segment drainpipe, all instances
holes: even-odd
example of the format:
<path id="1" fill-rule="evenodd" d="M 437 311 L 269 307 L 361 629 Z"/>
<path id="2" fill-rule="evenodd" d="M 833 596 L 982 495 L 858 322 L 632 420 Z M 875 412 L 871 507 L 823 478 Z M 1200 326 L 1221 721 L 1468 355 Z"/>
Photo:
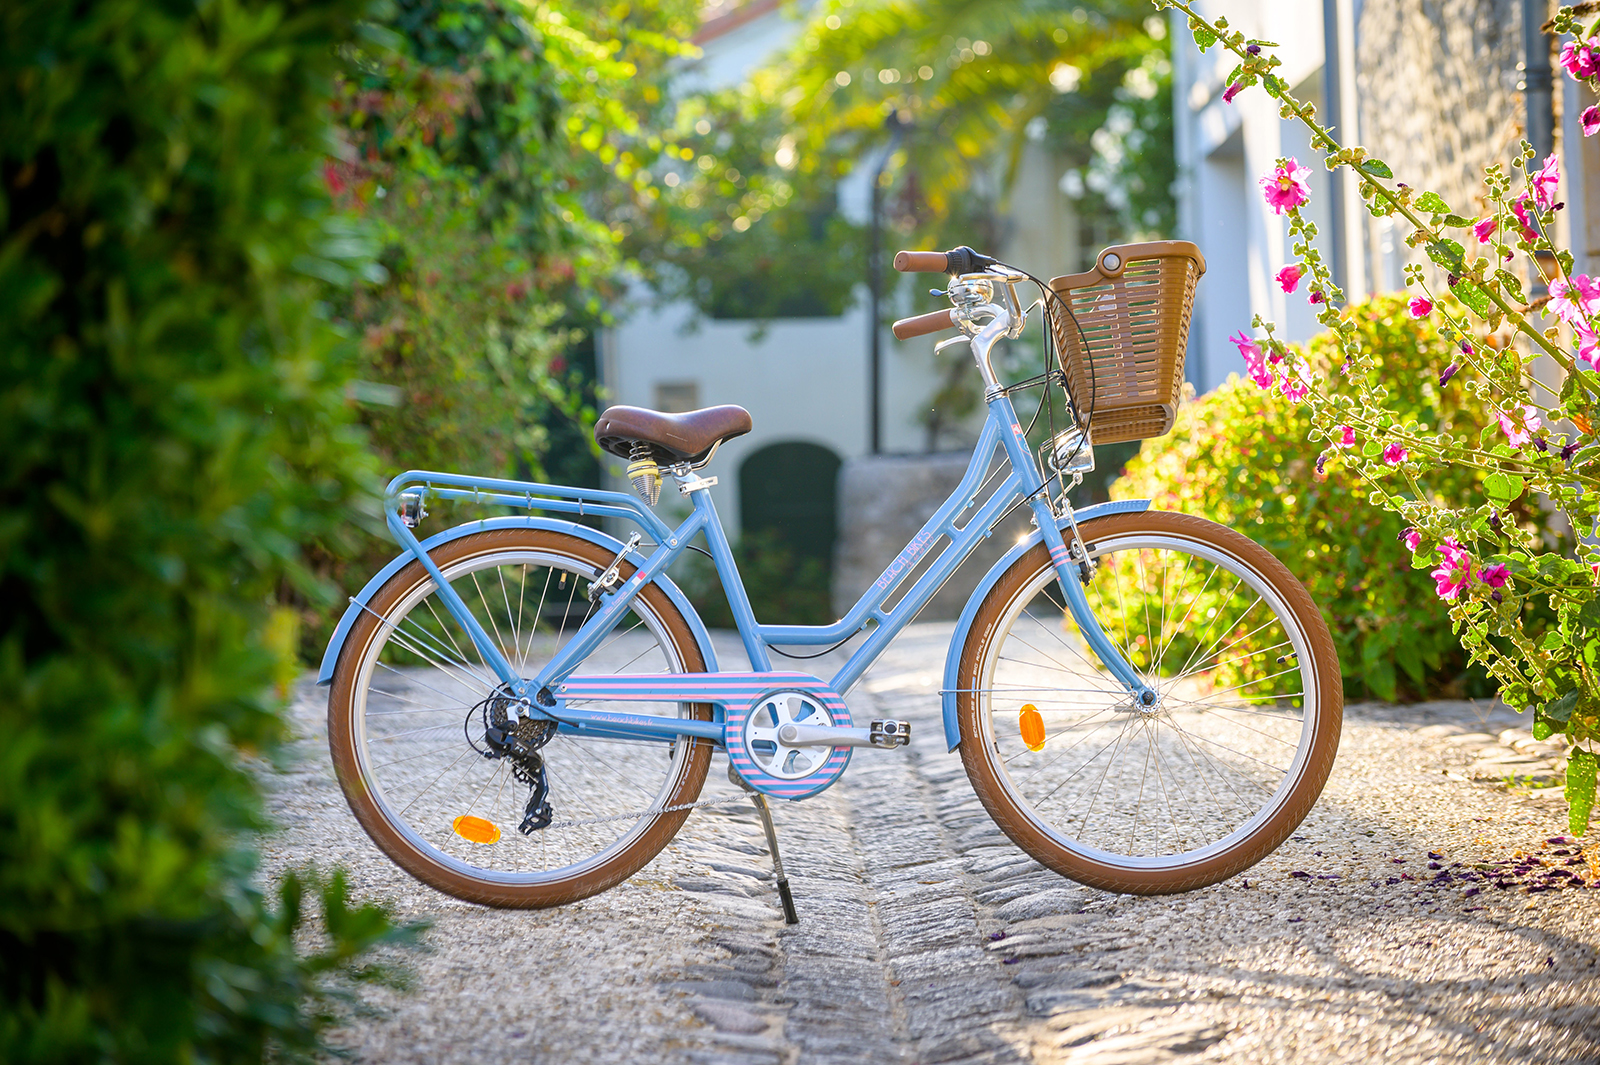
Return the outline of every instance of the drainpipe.
<path id="1" fill-rule="evenodd" d="M 1549 59 L 1550 39 L 1541 28 L 1549 16 L 1548 0 L 1523 0 L 1524 61 L 1521 65 L 1522 78 L 1519 87 L 1525 94 L 1527 139 L 1536 152 L 1538 162 L 1554 151 L 1553 105 L 1552 100 L 1553 78 Z"/>
<path id="2" fill-rule="evenodd" d="M 1345 144 L 1352 140 L 1346 137 L 1342 121 L 1341 72 L 1339 50 L 1338 0 L 1323 0 L 1323 23 L 1325 47 L 1323 86 L 1323 120 Z M 1335 284 L 1345 293 L 1347 301 L 1351 298 L 1346 260 L 1347 256 L 1346 211 L 1344 187 L 1346 176 L 1343 168 L 1329 171 L 1330 228 L 1332 237 L 1331 270 Z"/>

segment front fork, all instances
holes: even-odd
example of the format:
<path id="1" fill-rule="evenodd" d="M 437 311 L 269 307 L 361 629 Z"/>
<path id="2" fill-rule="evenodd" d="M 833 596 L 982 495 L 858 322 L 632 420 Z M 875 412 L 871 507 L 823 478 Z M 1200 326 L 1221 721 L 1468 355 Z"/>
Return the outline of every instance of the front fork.
<path id="1" fill-rule="evenodd" d="M 991 399 L 990 406 L 1003 405 L 998 413 L 1011 425 L 1011 432 L 1001 434 L 1014 469 L 1027 481 L 1031 472 L 1035 487 L 1030 505 L 1053 564 L 1069 611 L 1092 651 L 1129 693 L 1138 707 L 1147 708 L 1156 706 L 1159 696 L 1109 639 L 1092 610 L 1085 595 L 1083 574 L 1089 563 L 1086 553 L 1081 560 L 1076 558 L 1061 530 L 1043 479 L 1007 396 L 1000 394 Z M 1063 506 L 1071 507 L 1064 499 Z"/>

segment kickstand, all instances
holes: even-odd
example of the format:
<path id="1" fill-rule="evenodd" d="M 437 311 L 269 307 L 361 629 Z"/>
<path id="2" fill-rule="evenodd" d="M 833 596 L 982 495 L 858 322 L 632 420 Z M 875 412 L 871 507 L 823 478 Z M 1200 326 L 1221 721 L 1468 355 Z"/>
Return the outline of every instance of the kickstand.
<path id="1" fill-rule="evenodd" d="M 799 923 L 788 881 L 784 872 L 770 807 L 766 796 L 750 787 L 729 765 L 729 777 L 748 792 L 762 822 L 773 863 L 777 887 L 783 910 L 786 924 L 793 925 Z"/>

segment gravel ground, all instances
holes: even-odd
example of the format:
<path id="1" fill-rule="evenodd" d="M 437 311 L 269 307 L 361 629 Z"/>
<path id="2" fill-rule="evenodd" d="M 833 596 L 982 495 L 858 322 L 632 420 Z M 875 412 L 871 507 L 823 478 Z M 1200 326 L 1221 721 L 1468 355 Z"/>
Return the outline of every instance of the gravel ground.
<path id="1" fill-rule="evenodd" d="M 1553 789 L 1559 750 L 1533 741 L 1517 715 L 1486 703 L 1349 706 L 1339 758 L 1321 802 L 1291 841 L 1245 875 L 1180 897 L 1142 898 L 1089 890 L 1041 869 L 992 826 L 941 736 L 936 692 L 950 625 L 932 622 L 910 628 L 849 698 L 856 720 L 894 716 L 913 721 L 913 745 L 897 752 L 858 751 L 845 778 L 818 798 L 776 809 L 779 837 L 803 923 L 786 928 L 779 915 L 759 820 L 744 803 L 698 809 L 660 857 L 632 880 L 603 895 L 555 911 L 497 912 L 463 904 L 424 888 L 390 865 L 357 828 L 333 780 L 325 748 L 325 692 L 306 680 L 295 693 L 296 760 L 270 782 L 280 832 L 264 841 L 268 875 L 305 862 L 346 867 L 359 894 L 390 899 L 401 917 L 431 920 L 426 952 L 413 957 L 414 991 L 373 995 L 377 1012 L 338 1033 L 361 1062 L 477 1062 L 494 1058 L 548 1063 L 1095 1062 L 1600 1062 L 1600 887 L 1600 849 L 1562 842 L 1566 809 Z M 716 760 L 705 796 L 734 794 Z"/>

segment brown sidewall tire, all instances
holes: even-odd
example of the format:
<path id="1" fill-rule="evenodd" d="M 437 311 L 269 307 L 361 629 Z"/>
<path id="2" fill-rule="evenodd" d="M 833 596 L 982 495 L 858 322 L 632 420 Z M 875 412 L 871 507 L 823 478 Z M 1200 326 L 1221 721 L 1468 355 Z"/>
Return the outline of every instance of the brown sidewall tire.
<path id="1" fill-rule="evenodd" d="M 408 841 L 386 818 L 362 780 L 354 737 L 355 690 L 361 665 L 380 629 L 379 619 L 420 585 L 432 581 L 420 563 L 413 560 L 379 589 L 349 631 L 330 686 L 328 725 L 329 743 L 335 772 L 352 812 L 366 833 L 391 860 L 422 883 L 465 901 L 500 908 L 543 908 L 576 901 L 613 887 L 645 866 L 673 838 L 691 811 L 682 810 L 661 814 L 626 847 L 575 875 L 539 884 L 505 884 L 465 875 L 439 863 Z M 470 534 L 436 548 L 430 556 L 442 570 L 485 555 L 521 550 L 546 551 L 588 564 L 596 575 L 612 563 L 613 553 L 586 540 L 550 530 L 520 528 Z M 639 596 L 659 619 L 686 672 L 705 672 L 706 664 L 688 621 L 659 586 L 651 584 Z M 709 768 L 713 745 L 707 740 L 693 740 L 667 805 L 691 804 L 698 798 Z M 693 704 L 692 717 L 711 721 L 709 704 Z M 636 571 L 632 564 L 624 561 L 619 570 L 624 581 Z"/>
<path id="2" fill-rule="evenodd" d="M 1337 654 L 1326 623 L 1308 592 L 1286 567 L 1261 546 L 1230 529 L 1204 519 L 1169 512 L 1147 511 L 1098 518 L 1081 524 L 1082 537 L 1092 552 L 1096 543 L 1115 536 L 1143 533 L 1186 539 L 1219 548 L 1250 566 L 1277 591 L 1305 632 L 1314 662 L 1318 698 L 1308 755 L 1286 801 L 1257 831 L 1224 852 L 1173 869 L 1143 870 L 1108 864 L 1064 848 L 1036 825 L 1003 784 L 987 754 L 978 697 L 980 669 L 1007 605 L 1050 560 L 1045 545 L 1036 545 L 1008 569 L 986 597 L 973 622 L 961 654 L 957 709 L 962 760 L 972 785 L 989 814 L 1014 843 L 1044 865 L 1072 879 L 1095 888 L 1133 894 L 1169 894 L 1211 885 L 1249 868 L 1279 846 L 1301 822 L 1320 796 L 1336 755 L 1342 721 L 1343 694 Z"/>

